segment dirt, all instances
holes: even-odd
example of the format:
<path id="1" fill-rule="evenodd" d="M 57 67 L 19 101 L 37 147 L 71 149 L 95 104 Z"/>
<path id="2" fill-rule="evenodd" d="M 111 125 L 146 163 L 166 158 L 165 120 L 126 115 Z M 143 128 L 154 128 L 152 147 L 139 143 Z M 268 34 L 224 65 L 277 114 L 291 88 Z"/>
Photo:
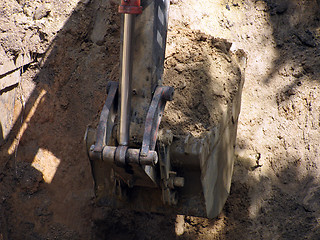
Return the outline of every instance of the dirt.
<path id="1" fill-rule="evenodd" d="M 208 72 L 220 76 L 226 76 L 236 70 L 218 72 L 215 67 L 211 72 L 207 69 L 212 58 L 207 56 L 221 55 L 221 45 L 215 48 L 213 42 L 232 43 L 231 50 L 243 49 L 247 54 L 248 58 L 238 131 L 236 158 L 231 193 L 222 213 L 215 219 L 211 220 L 187 216 L 171 216 L 106 209 L 102 212 L 96 212 L 93 203 L 93 186 L 91 173 L 82 138 L 87 125 L 97 122 L 105 97 L 106 80 L 118 80 L 119 56 L 120 18 L 116 11 L 118 0 L 87 0 L 57 1 L 45 0 L 20 1 L 9 0 L 0 2 L 0 52 L 3 59 L 15 59 L 22 54 L 30 54 L 33 62 L 21 68 L 21 81 L 18 86 L 15 113 L 14 126 L 9 136 L 1 147 L 0 171 L 0 239 L 316 239 L 320 238 L 319 219 L 320 215 L 319 196 L 319 153 L 320 103 L 317 99 L 320 93 L 320 1 L 273 0 L 255 1 L 204 0 L 172 1 L 170 12 L 169 35 L 166 61 L 167 81 L 180 92 L 194 84 L 195 94 L 190 94 L 190 101 L 174 100 L 186 110 L 172 118 L 173 126 L 183 120 L 185 129 L 196 134 L 207 127 L 207 123 L 215 120 L 202 113 L 209 112 L 212 105 L 199 96 L 206 96 L 205 89 L 200 85 L 206 80 Z M 200 110 L 196 113 L 199 124 L 188 124 L 188 115 L 196 108 Z M 176 104 L 168 107 L 177 111 Z M 172 82 L 170 76 L 180 78 Z"/>
<path id="2" fill-rule="evenodd" d="M 241 79 L 241 71 L 237 54 L 230 51 L 231 44 L 225 40 L 206 35 L 198 31 L 192 31 L 186 28 L 179 28 L 178 26 L 169 30 L 166 56 L 164 78 L 164 84 L 175 88 L 175 93 L 173 101 L 167 104 L 163 122 L 164 127 L 170 129 L 174 135 L 185 135 L 189 134 L 197 136 L 217 125 L 221 119 L 221 109 L 232 102 L 236 93 L 238 92 Z"/>

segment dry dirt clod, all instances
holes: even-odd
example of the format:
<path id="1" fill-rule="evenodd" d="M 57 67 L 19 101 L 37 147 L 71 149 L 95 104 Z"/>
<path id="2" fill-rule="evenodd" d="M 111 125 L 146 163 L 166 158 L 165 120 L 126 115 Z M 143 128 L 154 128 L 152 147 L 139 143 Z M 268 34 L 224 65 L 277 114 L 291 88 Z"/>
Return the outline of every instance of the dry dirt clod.
<path id="1" fill-rule="evenodd" d="M 181 215 L 177 215 L 175 225 L 175 231 L 177 235 L 178 236 L 179 236 L 183 235 L 185 230 L 184 231 L 185 225 L 185 219 L 184 221 L 185 216 Z"/>
<path id="2" fill-rule="evenodd" d="M 292 74 L 294 77 L 299 78 L 303 76 L 304 74 L 304 70 L 302 66 L 298 66 L 300 67 L 295 68 Z"/>
<path id="3" fill-rule="evenodd" d="M 43 18 L 48 16 L 49 15 L 51 11 L 48 7 L 49 6 L 43 5 L 40 6 L 35 9 L 35 11 L 33 17 L 34 20 L 39 20 Z"/>
<path id="4" fill-rule="evenodd" d="M 225 100 L 230 96 L 216 96 L 223 91 L 223 86 L 213 86 L 216 92 L 206 90 L 211 79 L 217 77 L 229 82 L 227 74 L 237 70 L 224 68 L 229 64 L 227 59 L 217 61 L 211 57 L 228 52 L 228 47 L 219 42 L 221 46 L 210 44 L 210 35 L 227 39 L 246 51 L 248 59 L 238 130 L 238 145 L 243 149 L 256 149 L 239 157 L 235 165 L 231 193 L 222 214 L 215 220 L 207 220 L 186 216 L 184 224 L 181 217 L 169 217 L 156 214 L 137 213 L 108 209 L 94 214 L 92 203 L 92 177 L 87 157 L 82 143 L 83 133 L 88 122 L 97 120 L 105 99 L 106 78 L 117 81 L 119 75 L 120 15 L 115 12 L 119 1 L 113 0 L 44 0 L 0 0 L 0 37 L 1 63 L 6 59 L 13 61 L 22 53 L 41 53 L 43 58 L 40 69 L 28 67 L 21 69 L 21 87 L 25 95 L 25 110 L 21 117 L 17 103 L 15 128 L 0 149 L 0 164 L 1 168 L 0 187 L 1 210 L 0 223 L 0 239 L 169 239 L 286 239 L 319 239 L 320 197 L 319 159 L 320 103 L 317 98 L 320 94 L 319 9 L 320 1 L 278 1 L 274 0 L 244 1 L 206 0 L 170 1 L 167 66 L 165 80 L 167 84 L 176 88 L 175 104 L 168 103 L 168 109 L 174 109 L 168 128 L 175 132 L 186 130 L 196 135 L 206 130 L 206 124 L 211 121 L 207 111 L 214 113 L 217 102 Z M 30 165 L 40 149 L 46 149 L 60 161 L 51 184 L 45 183 L 40 172 Z M 20 130 L 23 135 L 17 154 L 18 161 L 26 161 L 27 166 L 18 165 L 17 176 L 14 161 L 15 157 L 7 152 Z M 41 90 L 46 92 L 37 107 L 33 108 Z M 211 102 L 205 101 L 209 94 L 215 94 L 217 99 Z M 32 115 L 25 128 L 19 129 L 28 115 Z M 4 126 L 0 122 L 0 141 L 3 137 L 1 131 Z M 252 171 L 254 167 L 263 163 L 262 167 Z M 187 100 L 180 98 L 183 94 L 188 95 Z M 79 169 L 84 169 L 84 173 L 79 176 Z M 199 29 L 206 34 L 196 34 Z M 2 97 L 9 92 L 0 92 Z M 45 2 L 53 5 L 47 8 Z M 190 118 L 196 112 L 196 118 Z"/>
<path id="5" fill-rule="evenodd" d="M 289 1 L 285 0 L 286 1 L 280 1 L 277 3 L 272 4 L 271 7 L 271 14 L 280 14 L 278 15 L 285 13 L 287 10 L 289 6 Z"/>
<path id="6" fill-rule="evenodd" d="M 309 47 L 316 47 L 316 42 L 314 36 L 312 32 L 308 30 L 304 31 L 306 32 L 300 32 L 296 33 L 296 35 L 302 44 Z"/>
<path id="7" fill-rule="evenodd" d="M 170 0 L 170 4 L 176 4 L 180 2 L 182 0 Z"/>

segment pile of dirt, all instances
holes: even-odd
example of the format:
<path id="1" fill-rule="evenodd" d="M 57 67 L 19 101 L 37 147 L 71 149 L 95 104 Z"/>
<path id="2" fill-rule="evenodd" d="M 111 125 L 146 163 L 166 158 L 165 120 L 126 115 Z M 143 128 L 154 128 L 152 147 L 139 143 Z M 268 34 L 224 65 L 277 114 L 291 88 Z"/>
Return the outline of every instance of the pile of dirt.
<path id="1" fill-rule="evenodd" d="M 31 56 L 33 62 L 21 68 L 21 81 L 17 88 L 16 107 L 13 130 L 1 146 L 0 163 L 0 239 L 255 239 L 318 239 L 320 235 L 319 174 L 319 125 L 320 65 L 320 1 L 277 0 L 245 1 L 205 0 L 171 1 L 170 17 L 166 63 L 165 84 L 176 88 L 175 100 L 166 106 L 173 114 L 163 117 L 175 134 L 190 132 L 195 135 L 205 130 L 217 120 L 214 114 L 218 105 L 232 99 L 233 91 L 225 93 L 223 84 L 236 84 L 238 68 L 230 64 L 229 44 L 212 36 L 224 38 L 233 43 L 232 49 L 243 48 L 248 56 L 238 135 L 237 156 L 230 196 L 221 215 L 213 220 L 185 216 L 169 217 L 155 214 L 130 212 L 106 209 L 96 221 L 94 215 L 92 178 L 82 139 L 87 124 L 96 123 L 105 100 L 107 80 L 117 80 L 119 65 L 120 16 L 116 12 L 118 1 L 114 0 L 51 0 L 8 0 L 0 2 L 0 66 L 4 59 L 15 62 L 22 53 Z M 207 88 L 215 78 L 220 78 L 222 85 Z M 209 94 L 214 94 L 212 103 L 208 101 Z"/>
<path id="2" fill-rule="evenodd" d="M 0 6 L 1 34 L 0 38 L 1 46 L 8 57 L 15 58 L 17 55 L 26 53 L 41 54 L 45 53 L 54 38 L 61 29 L 70 15 L 71 11 L 77 6 L 77 0 L 60 2 L 58 3 L 54 1 L 27 1 L 23 0 L 19 1 L 9 0 L 7 1 L 1 1 Z M 78 6 L 78 9 L 85 4 L 80 2 Z"/>
<path id="3" fill-rule="evenodd" d="M 230 51 L 231 44 L 225 40 L 212 37 L 196 31 L 190 31 L 189 29 L 176 27 L 169 32 L 168 37 L 165 65 L 164 84 L 175 88 L 174 101 L 168 102 L 164 116 L 164 126 L 173 131 L 174 135 L 185 135 L 190 134 L 197 136 L 217 125 L 221 121 L 222 111 L 229 107 L 239 89 L 241 80 L 241 71 L 237 54 Z"/>

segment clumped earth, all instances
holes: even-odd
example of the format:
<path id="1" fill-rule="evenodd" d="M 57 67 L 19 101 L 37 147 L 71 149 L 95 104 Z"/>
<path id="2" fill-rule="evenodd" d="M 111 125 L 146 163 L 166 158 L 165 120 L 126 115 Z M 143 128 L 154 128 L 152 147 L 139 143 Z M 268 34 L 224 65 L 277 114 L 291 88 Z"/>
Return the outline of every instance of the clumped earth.
<path id="1" fill-rule="evenodd" d="M 186 28 L 180 28 L 176 27 L 169 32 L 168 36 L 164 77 L 164 85 L 175 87 L 175 92 L 173 101 L 167 103 L 163 121 L 164 126 L 172 131 L 174 135 L 185 135 L 190 134 L 194 136 L 198 136 L 205 132 L 218 125 L 221 120 L 222 111 L 227 107 L 231 108 L 231 103 L 236 95 L 241 89 L 242 72 L 245 67 L 245 61 L 241 63 L 241 59 L 247 57 L 240 50 L 234 54 L 230 50 L 231 44 L 225 40 L 206 35 L 198 31 L 192 31 Z"/>
<path id="2" fill-rule="evenodd" d="M 221 38 L 232 43 L 231 50 L 243 49 L 248 57 L 238 132 L 236 159 L 231 193 L 221 214 L 215 219 L 211 220 L 187 216 L 171 216 L 106 209 L 97 213 L 94 208 L 92 178 L 82 139 L 87 124 L 97 122 L 105 97 L 106 80 L 118 80 L 119 56 L 120 18 L 116 11 L 118 0 L 63 0 L 59 1 L 43 0 L 21 1 L 7 0 L 0 2 L 0 51 L 1 59 L 15 60 L 20 54 L 29 54 L 34 61 L 21 69 L 21 81 L 17 89 L 17 94 L 14 126 L 9 136 L 1 147 L 0 162 L 0 230 L 2 239 L 318 239 L 320 235 L 319 221 L 320 217 L 319 156 L 320 103 L 317 99 L 320 93 L 320 2 L 315 0 L 278 0 L 214 1 L 204 0 L 172 1 L 170 12 L 169 41 L 166 62 L 167 70 L 172 66 L 173 55 L 192 52 L 192 47 L 183 50 L 184 38 L 175 35 L 200 32 L 212 39 Z M 193 67 L 182 55 L 173 70 L 181 74 Z M 189 82 L 179 81 L 178 90 Z M 200 125 L 194 128 L 207 128 Z"/>

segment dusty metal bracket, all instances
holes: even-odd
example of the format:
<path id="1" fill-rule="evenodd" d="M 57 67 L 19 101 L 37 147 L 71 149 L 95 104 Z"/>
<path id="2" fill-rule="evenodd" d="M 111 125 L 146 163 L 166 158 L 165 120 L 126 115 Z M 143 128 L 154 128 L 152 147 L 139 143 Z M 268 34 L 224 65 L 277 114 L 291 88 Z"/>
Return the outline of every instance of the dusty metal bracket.
<path id="1" fill-rule="evenodd" d="M 90 147 L 88 154 L 92 164 L 92 169 L 96 165 L 92 162 L 97 161 L 102 161 L 107 163 L 115 172 L 115 177 L 118 173 L 120 179 L 130 187 L 136 186 L 153 187 L 159 187 L 159 178 L 155 166 L 158 161 L 158 155 L 155 149 L 159 127 L 164 110 L 167 101 L 172 100 L 174 89 L 171 87 L 157 87 L 155 92 L 146 117 L 144 136 L 141 149 L 137 149 L 126 146 L 113 146 L 108 144 L 108 143 L 112 137 L 113 128 L 115 116 L 110 116 L 110 112 L 114 111 L 115 107 L 114 103 L 118 92 L 118 83 L 114 82 L 110 82 L 108 88 L 108 96 L 102 111 L 96 134 L 96 141 Z M 94 168 L 92 173 L 95 175 Z"/>
<path id="2" fill-rule="evenodd" d="M 100 120 L 98 125 L 97 132 L 96 141 L 92 151 L 95 153 L 101 153 L 103 149 L 103 147 L 107 144 L 107 124 L 109 117 L 111 110 L 112 112 L 112 107 L 116 99 L 117 93 L 118 95 L 118 90 L 119 84 L 116 82 L 109 82 L 108 85 L 107 89 L 108 95 L 100 116 Z M 113 130 L 109 128 L 109 132 Z M 114 123 L 114 116 L 112 120 Z M 109 136 L 112 133 L 110 132 Z"/>
<path id="3" fill-rule="evenodd" d="M 140 155 L 143 157 L 147 156 L 148 152 L 155 149 L 156 142 L 157 138 L 157 134 L 159 129 L 159 127 L 164 110 L 167 101 L 172 101 L 174 92 L 174 89 L 171 87 L 162 87 L 158 86 L 155 91 L 153 98 L 148 111 L 145 124 L 145 129 L 143 137 L 143 141 Z"/>
<path id="4" fill-rule="evenodd" d="M 163 130 L 159 133 L 158 140 L 158 144 L 159 162 L 161 179 L 162 199 L 163 203 L 169 205 L 176 205 L 178 202 L 177 191 L 177 187 L 184 187 L 184 177 L 177 177 L 177 172 L 172 170 L 172 165 L 170 159 L 170 147 L 172 143 L 173 139 L 173 133 L 169 130 Z"/>

